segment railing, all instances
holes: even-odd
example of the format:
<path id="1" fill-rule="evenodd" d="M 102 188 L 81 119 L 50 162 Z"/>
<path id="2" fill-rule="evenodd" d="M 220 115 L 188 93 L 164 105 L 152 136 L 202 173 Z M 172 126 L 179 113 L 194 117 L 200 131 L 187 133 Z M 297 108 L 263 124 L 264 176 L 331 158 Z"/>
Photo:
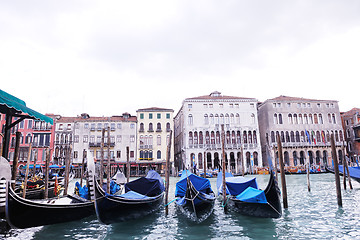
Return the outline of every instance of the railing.
<path id="1" fill-rule="evenodd" d="M 90 142 L 89 145 L 89 147 L 101 147 L 101 143 L 96 143 Z M 110 147 L 114 147 L 115 146 L 115 142 L 111 142 L 110 145 Z M 108 147 L 108 143 L 104 143 L 104 147 Z"/>

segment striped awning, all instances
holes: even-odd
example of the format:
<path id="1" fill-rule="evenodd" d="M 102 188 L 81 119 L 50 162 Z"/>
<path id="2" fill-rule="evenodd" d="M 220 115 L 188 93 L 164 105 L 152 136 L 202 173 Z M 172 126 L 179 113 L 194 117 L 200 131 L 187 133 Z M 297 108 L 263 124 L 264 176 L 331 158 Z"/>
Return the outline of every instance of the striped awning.
<path id="1" fill-rule="evenodd" d="M 48 123 L 53 124 L 53 119 L 49 117 L 39 113 L 27 107 L 25 101 L 22 100 L 0 89 L 0 112 L 6 114 L 7 114 L 7 110 L 12 109 L 19 113 L 23 113 L 28 115 L 30 117 L 39 120 L 44 121 Z"/>

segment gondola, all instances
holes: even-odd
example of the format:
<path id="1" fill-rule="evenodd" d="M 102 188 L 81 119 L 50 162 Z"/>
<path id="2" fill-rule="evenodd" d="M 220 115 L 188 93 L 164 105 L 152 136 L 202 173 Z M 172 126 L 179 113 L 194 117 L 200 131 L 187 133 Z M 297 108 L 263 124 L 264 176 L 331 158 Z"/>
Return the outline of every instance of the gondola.
<path id="1" fill-rule="evenodd" d="M 100 185 L 93 176 L 95 184 L 94 184 L 94 196 L 92 192 L 93 188 L 89 190 L 95 199 L 95 207 L 97 216 L 99 221 L 105 224 L 108 224 L 140 218 L 149 214 L 159 209 L 163 202 L 164 192 L 165 189 L 163 181 L 160 175 L 152 170 L 148 172 L 147 177 L 142 177 L 140 178 L 125 184 L 125 193 L 121 194 L 112 193 L 108 194 Z"/>
<path id="2" fill-rule="evenodd" d="M 360 167 L 348 167 L 349 169 L 349 173 L 351 178 L 360 183 Z M 343 175 L 344 169 L 343 165 L 339 165 L 339 174 L 342 175 Z M 334 173 L 334 169 L 332 168 L 327 167 L 326 170 L 329 172 Z M 346 174 L 347 176 L 347 171 Z"/>
<path id="3" fill-rule="evenodd" d="M 231 210 L 232 209 L 241 214 L 244 215 L 263 218 L 277 218 L 281 217 L 282 213 L 280 198 L 280 191 L 276 180 L 273 171 L 270 171 L 270 178 L 267 186 L 264 191 L 259 189 L 255 178 L 232 177 L 231 174 L 226 179 L 226 190 L 228 197 L 226 207 Z M 219 174 L 218 179 L 218 186 L 219 194 L 222 194 L 222 174 Z"/>
<path id="4" fill-rule="evenodd" d="M 213 212 L 215 200 L 215 195 L 211 187 L 210 182 L 208 179 L 200 177 L 192 173 L 187 170 L 184 170 L 180 179 L 176 184 L 176 189 L 175 193 L 176 201 L 176 205 L 182 214 L 190 220 L 196 222 L 202 222 L 208 218 L 211 214 Z"/>
<path id="5" fill-rule="evenodd" d="M 60 197 L 41 200 L 33 200 L 25 199 L 17 195 L 11 187 L 8 181 L 7 188 L 7 194 L 5 212 L 6 210 L 6 218 L 9 225 L 15 228 L 27 228 L 73 221 L 87 217 L 95 213 L 93 202 L 75 195 L 67 195 Z"/>

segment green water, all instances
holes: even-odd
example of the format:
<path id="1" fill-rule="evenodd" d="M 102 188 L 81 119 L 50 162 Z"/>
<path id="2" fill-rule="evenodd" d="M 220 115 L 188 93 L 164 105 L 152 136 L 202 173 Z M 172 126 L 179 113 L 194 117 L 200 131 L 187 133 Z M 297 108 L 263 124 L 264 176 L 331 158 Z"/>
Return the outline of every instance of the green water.
<path id="1" fill-rule="evenodd" d="M 233 212 L 225 214 L 219 201 L 215 205 L 214 212 L 211 217 L 201 224 L 195 224 L 187 221 L 176 211 L 175 202 L 169 206 L 169 215 L 165 216 L 164 209 L 142 219 L 110 225 L 101 225 L 94 216 L 80 221 L 21 230 L 13 229 L 8 232 L 0 234 L 0 238 L 7 239 L 48 239 L 52 240 L 61 239 L 360 239 L 360 183 L 352 181 L 354 189 L 342 190 L 343 207 L 339 208 L 337 204 L 334 175 L 330 174 L 310 175 L 311 185 L 311 193 L 307 189 L 306 175 L 286 175 L 289 208 L 283 211 L 283 216 L 278 219 L 262 219 L 242 216 Z M 259 187 L 264 189 L 268 181 L 269 175 L 257 175 Z M 174 198 L 175 185 L 178 178 L 170 178 L 169 201 Z M 216 178 L 210 180 L 215 193 L 216 185 Z"/>

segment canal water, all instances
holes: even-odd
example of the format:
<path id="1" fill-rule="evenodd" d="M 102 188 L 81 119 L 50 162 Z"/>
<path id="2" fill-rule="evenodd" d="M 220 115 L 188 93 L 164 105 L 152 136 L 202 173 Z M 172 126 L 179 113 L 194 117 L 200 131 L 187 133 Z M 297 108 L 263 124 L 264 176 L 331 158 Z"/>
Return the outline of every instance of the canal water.
<path id="1" fill-rule="evenodd" d="M 109 225 L 101 225 L 94 216 L 75 222 L 25 229 L 26 230 L 12 229 L 6 232 L 0 233 L 0 239 L 48 239 L 52 240 L 61 239 L 360 239 L 360 184 L 352 180 L 353 189 L 342 190 L 343 207 L 339 208 L 337 204 L 334 175 L 326 172 L 325 174 L 310 175 L 311 187 L 311 192 L 308 193 L 306 175 L 286 175 L 289 208 L 283 211 L 283 216 L 278 219 L 264 219 L 242 216 L 233 212 L 225 214 L 218 200 L 215 206 L 214 213 L 205 222 L 198 224 L 189 222 L 176 211 L 175 202 L 169 205 L 169 215 L 165 216 L 164 209 L 142 219 Z M 260 188 L 265 189 L 270 175 L 256 175 Z M 170 178 L 170 189 L 169 200 L 174 199 L 175 185 L 178 178 Z M 216 193 L 216 178 L 209 179 L 214 190 Z"/>

